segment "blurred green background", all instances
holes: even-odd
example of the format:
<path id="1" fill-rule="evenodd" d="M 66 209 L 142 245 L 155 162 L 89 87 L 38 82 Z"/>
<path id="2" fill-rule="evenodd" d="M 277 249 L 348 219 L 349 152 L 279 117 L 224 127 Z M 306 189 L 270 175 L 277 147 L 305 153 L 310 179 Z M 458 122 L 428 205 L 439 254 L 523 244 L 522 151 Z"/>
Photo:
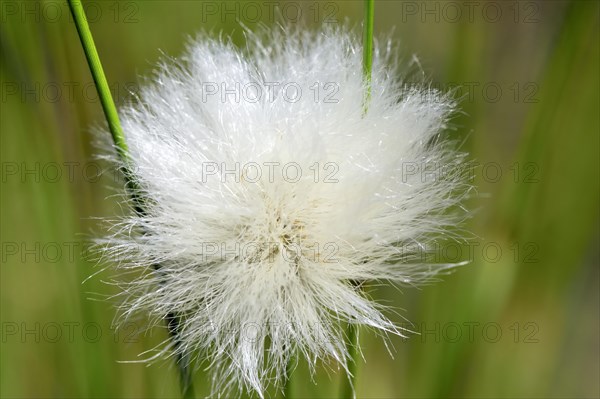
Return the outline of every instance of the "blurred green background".
<path id="1" fill-rule="evenodd" d="M 455 89 L 465 111 L 454 120 L 457 129 L 448 134 L 462 141 L 478 166 L 472 170 L 477 192 L 469 204 L 476 212 L 467 227 L 478 237 L 469 245 L 444 247 L 438 260 L 473 260 L 440 283 L 416 289 L 373 288 L 372 295 L 399 310 L 393 319 L 422 334 L 405 339 L 391 337 L 393 359 L 382 340 L 369 331 L 361 330 L 364 358 L 358 370 L 357 395 L 361 398 L 471 397 L 476 398 L 600 397 L 599 338 L 599 3 L 595 1 L 440 1 L 376 1 L 375 34 L 392 32 L 408 62 L 415 53 L 423 70 L 437 88 Z M 113 277 L 109 271 L 82 282 L 99 269 L 85 255 L 89 239 L 103 230 L 97 218 L 122 212 L 112 195 L 120 190 L 111 173 L 99 173 L 90 131 L 105 122 L 66 2 L 1 1 L 1 157 L 2 172 L 1 241 L 1 396 L 6 398 L 49 397 L 178 397 L 177 371 L 169 361 L 155 364 L 126 363 L 167 337 L 163 331 L 140 332 L 143 321 L 117 332 L 110 328 L 115 312 L 112 301 L 98 300 L 116 291 L 102 282 Z M 273 24 L 277 3 L 281 20 L 313 27 L 346 20 L 358 26 L 363 18 L 361 1 L 283 2 L 108 1 L 83 1 L 116 103 L 125 104 L 162 55 L 177 56 L 182 50 L 187 36 L 202 30 L 230 34 L 242 45 L 241 21 L 252 30 L 259 22 Z M 313 385 L 304 366 L 294 371 L 294 394 L 298 397 L 335 397 L 340 373 L 321 368 Z M 209 393 L 208 378 L 199 371 L 195 384 L 198 398 Z"/>

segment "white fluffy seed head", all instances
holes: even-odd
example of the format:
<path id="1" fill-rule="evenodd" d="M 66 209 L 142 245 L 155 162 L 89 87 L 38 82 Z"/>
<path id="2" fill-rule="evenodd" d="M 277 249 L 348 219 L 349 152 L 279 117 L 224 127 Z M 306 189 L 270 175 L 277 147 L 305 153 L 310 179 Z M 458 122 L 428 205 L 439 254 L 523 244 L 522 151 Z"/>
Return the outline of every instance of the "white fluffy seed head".
<path id="1" fill-rule="evenodd" d="M 316 32 L 274 30 L 260 35 L 247 34 L 247 47 L 243 52 L 227 41 L 202 36 L 191 43 L 181 62 L 167 61 L 140 94 L 138 102 L 122 110 L 121 119 L 140 196 L 144 198 L 145 213 L 128 216 L 117 224 L 118 233 L 109 239 L 108 254 L 119 258 L 118 267 L 138 274 L 126 287 L 125 316 L 144 311 L 158 324 L 171 312 L 181 317 L 179 354 L 196 354 L 211 361 L 215 394 L 234 388 L 250 389 L 262 396 L 268 382 L 282 382 L 286 364 L 294 353 L 301 353 L 312 367 L 317 359 L 333 358 L 346 369 L 347 353 L 342 325 L 347 322 L 369 326 L 387 332 L 400 332 L 381 312 L 381 308 L 362 293 L 356 282 L 388 279 L 409 285 L 421 283 L 452 265 L 422 264 L 408 255 L 428 248 L 435 238 L 446 236 L 457 219 L 448 210 L 458 208 L 468 189 L 459 171 L 465 155 L 454 151 L 442 135 L 455 106 L 449 96 L 428 88 L 404 84 L 392 46 L 376 46 L 369 103 L 365 111 L 361 44 L 345 27 Z"/>

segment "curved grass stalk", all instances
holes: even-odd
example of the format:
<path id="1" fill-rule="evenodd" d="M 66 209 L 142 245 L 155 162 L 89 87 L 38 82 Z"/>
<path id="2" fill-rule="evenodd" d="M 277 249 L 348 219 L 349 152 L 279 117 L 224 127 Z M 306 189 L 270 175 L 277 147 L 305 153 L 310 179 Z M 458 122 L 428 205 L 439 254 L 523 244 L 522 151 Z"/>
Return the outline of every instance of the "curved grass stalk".
<path id="1" fill-rule="evenodd" d="M 120 123 L 117 110 L 111 94 L 109 87 L 85 14 L 81 0 L 68 0 L 69 7 L 73 17 L 82 45 L 101 103 L 117 153 L 125 167 L 124 175 L 133 203 L 135 212 L 144 215 L 143 202 L 137 193 L 136 186 L 133 181 L 131 172 L 128 166 L 129 162 L 128 149 Z M 176 361 L 180 375 L 182 398 L 189 399 L 194 397 L 194 393 L 189 359 L 183 355 L 178 355 Z M 178 338 L 180 322 L 177 315 L 169 313 L 165 319 L 174 347 L 178 346 L 180 342 Z M 161 265 L 154 265 L 156 269 Z"/>
<path id="2" fill-rule="evenodd" d="M 366 87 L 363 110 L 366 114 L 371 96 L 371 83 L 373 56 L 374 11 L 374 0 L 364 0 L 364 7 L 363 48 L 363 74 Z M 360 325 L 349 323 L 346 332 L 346 346 L 348 351 L 347 378 L 342 378 L 340 390 L 340 399 L 355 398 L 355 391 L 354 387 L 358 368 L 359 338 L 358 330 Z"/>
<path id="3" fill-rule="evenodd" d="M 128 150 L 119 120 L 118 114 L 98 55 L 82 4 L 80 0 L 68 0 L 68 2 L 90 69 L 101 103 L 114 143 L 120 156 L 123 161 L 127 161 L 128 158 L 127 154 Z"/>

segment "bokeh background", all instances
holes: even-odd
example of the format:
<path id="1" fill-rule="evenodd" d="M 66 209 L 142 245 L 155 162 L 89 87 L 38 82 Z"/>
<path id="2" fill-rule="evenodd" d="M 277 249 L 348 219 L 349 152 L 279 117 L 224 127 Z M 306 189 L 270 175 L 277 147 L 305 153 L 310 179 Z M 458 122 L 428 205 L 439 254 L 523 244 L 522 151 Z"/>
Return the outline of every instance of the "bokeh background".
<path id="1" fill-rule="evenodd" d="M 476 165 L 471 176 L 478 189 L 469 206 L 476 212 L 467 226 L 475 235 L 469 244 L 440 247 L 439 261 L 471 260 L 470 264 L 443 278 L 443 282 L 418 289 L 374 286 L 370 294 L 399 310 L 393 319 L 419 333 L 404 339 L 390 336 L 391 357 L 383 341 L 369 331 L 361 330 L 364 360 L 360 362 L 357 383 L 358 398 L 472 397 L 481 398 L 599 397 L 599 111 L 599 1 L 380 1 L 376 2 L 375 34 L 392 33 L 408 62 L 417 54 L 420 66 L 435 87 L 454 91 L 462 100 L 463 112 L 454 119 L 455 129 L 448 134 L 462 143 Z M 104 125 L 101 108 L 66 2 L 47 1 L 1 1 L 1 13 L 1 247 L 1 396 L 6 398 L 75 397 L 129 398 L 178 397 L 177 371 L 169 361 L 155 364 L 130 363 L 167 336 L 160 328 L 144 334 L 143 320 L 120 331 L 113 331 L 114 303 L 101 299 L 114 293 L 114 288 L 102 282 L 113 277 L 109 271 L 90 278 L 99 268 L 86 255 L 90 238 L 102 232 L 98 218 L 123 212 L 112 195 L 121 187 L 111 173 L 101 172 L 92 143 L 92 128 Z M 301 23 L 313 30 L 326 23 L 361 24 L 363 7 L 360 1 L 219 2 L 207 1 L 83 1 L 114 97 L 119 105 L 127 102 L 161 57 L 179 55 L 188 36 L 202 30 L 232 34 L 237 44 L 243 44 L 242 26 L 254 29 L 261 23 Z M 312 380 L 302 365 L 293 373 L 294 397 L 327 397 L 336 396 L 340 373 L 322 368 Z M 198 398 L 209 393 L 209 380 L 201 370 L 194 379 Z"/>

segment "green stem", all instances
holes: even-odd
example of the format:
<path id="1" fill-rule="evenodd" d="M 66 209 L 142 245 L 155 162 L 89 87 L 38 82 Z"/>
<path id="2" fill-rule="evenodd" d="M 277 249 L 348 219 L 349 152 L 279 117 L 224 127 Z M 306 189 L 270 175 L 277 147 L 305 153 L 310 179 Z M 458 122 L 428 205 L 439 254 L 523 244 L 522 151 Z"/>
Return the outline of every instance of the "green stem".
<path id="1" fill-rule="evenodd" d="M 374 15 L 374 0 L 364 0 L 364 20 L 363 43 L 363 75 L 366 87 L 363 106 L 363 111 L 366 114 L 371 96 L 371 83 L 372 75 L 373 53 Z M 346 347 L 348 351 L 347 366 L 348 376 L 342 380 L 340 391 L 340 398 L 345 399 L 356 397 L 354 388 L 355 384 L 358 366 L 358 361 L 357 356 L 359 352 L 359 337 L 358 333 L 359 325 L 351 323 L 349 323 L 346 332 Z M 360 290 L 360 286 L 356 289 Z"/>
<path id="2" fill-rule="evenodd" d="M 194 393 L 191 364 L 189 353 L 179 351 L 180 347 L 182 343 L 180 337 L 180 318 L 175 313 L 169 312 L 165 319 L 170 336 L 172 340 L 173 350 L 175 353 L 175 360 L 179 373 L 181 390 L 183 399 L 192 399 L 195 397 Z M 159 269 L 161 265 L 155 265 L 155 269 Z"/>
<path id="3" fill-rule="evenodd" d="M 101 103 L 113 140 L 122 161 L 126 162 L 128 158 L 127 153 L 127 147 L 121 127 L 117 111 L 113 100 L 110 91 L 93 39 L 85 14 L 81 1 L 77 0 L 68 0 L 69 6 L 87 59 Z"/>
<path id="4" fill-rule="evenodd" d="M 284 399 L 291 399 L 292 397 L 293 386 L 292 382 L 291 377 L 293 358 L 288 361 L 286 368 L 286 378 L 283 389 L 283 395 Z"/>
<path id="5" fill-rule="evenodd" d="M 358 330 L 359 326 L 355 324 L 349 324 L 347 328 L 346 335 L 347 340 L 346 345 L 348 353 L 347 373 L 348 372 L 347 378 L 343 378 L 340 391 L 340 399 L 351 399 L 355 397 L 354 383 L 356 379 L 357 369 L 357 356 L 359 352 L 359 341 Z"/>
<path id="6" fill-rule="evenodd" d="M 145 214 L 142 200 L 139 196 L 129 166 L 128 150 L 119 119 L 117 110 L 110 91 L 108 83 L 103 70 L 85 14 L 81 0 L 68 0 L 69 7 L 73 17 L 85 54 L 101 103 L 117 153 L 125 167 L 123 171 L 125 178 L 134 206 L 134 211 L 140 215 Z M 192 375 L 188 356 L 178 354 L 177 363 L 180 374 L 182 397 L 186 399 L 194 399 L 194 392 L 192 382 Z M 166 322 L 175 345 L 179 346 L 179 318 L 171 313 L 166 316 Z M 159 268 L 159 264 L 154 267 Z"/>

